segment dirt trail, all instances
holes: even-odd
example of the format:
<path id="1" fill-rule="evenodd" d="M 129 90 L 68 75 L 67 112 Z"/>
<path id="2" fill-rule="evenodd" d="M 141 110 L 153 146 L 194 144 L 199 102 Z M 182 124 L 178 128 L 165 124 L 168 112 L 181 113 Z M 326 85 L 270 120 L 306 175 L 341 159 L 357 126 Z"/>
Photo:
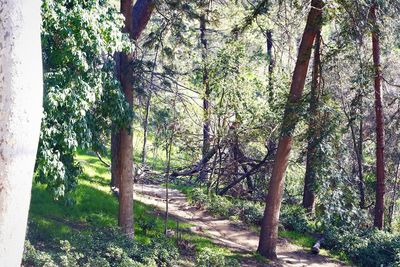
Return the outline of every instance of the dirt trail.
<path id="1" fill-rule="evenodd" d="M 220 219 L 213 217 L 205 211 L 197 209 L 189 204 L 184 194 L 175 189 L 169 189 L 169 213 L 176 218 L 194 225 L 191 230 L 196 233 L 208 237 L 216 244 L 227 247 L 235 251 L 244 252 L 251 252 L 256 251 L 258 243 L 258 234 L 247 229 L 239 223 L 234 223 L 228 220 Z M 315 255 L 305 251 L 300 247 L 292 244 L 284 239 L 280 239 L 277 249 L 278 259 L 277 266 L 295 266 L 293 267 L 308 266 L 315 267 L 320 266 L 329 267 L 346 266 L 341 263 L 325 256 Z M 159 185 L 139 184 L 135 184 L 135 199 L 143 203 L 153 205 L 159 209 L 165 211 L 165 188 Z M 241 266 L 264 266 L 246 263 Z"/>

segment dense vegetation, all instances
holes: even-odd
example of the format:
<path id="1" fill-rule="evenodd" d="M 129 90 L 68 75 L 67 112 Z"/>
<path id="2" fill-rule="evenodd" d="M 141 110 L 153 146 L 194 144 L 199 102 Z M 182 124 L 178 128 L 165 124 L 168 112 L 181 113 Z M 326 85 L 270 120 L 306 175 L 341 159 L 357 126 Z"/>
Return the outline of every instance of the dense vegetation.
<path id="1" fill-rule="evenodd" d="M 170 236 L 168 229 L 175 229 L 177 219 L 168 217 L 168 192 L 165 215 L 133 199 L 133 182 L 161 184 L 167 190 L 172 187 L 183 191 L 193 205 L 218 217 L 241 222 L 260 235 L 257 254 L 275 261 L 278 238 L 286 238 L 308 250 L 319 240 L 325 254 L 359 266 L 395 266 L 400 264 L 400 230 L 399 197 L 400 157 L 399 129 L 400 119 L 399 71 L 400 63 L 400 1 L 358 0 L 272 0 L 186 1 L 164 0 L 111 1 L 101 0 L 41 0 L 42 23 L 41 34 L 44 84 L 43 113 L 34 177 L 23 264 L 27 266 L 172 266 L 194 262 L 199 266 L 237 266 L 244 256 L 212 243 L 209 239 L 188 233 L 191 226 L 183 223 L 184 237 Z M 264 259 L 253 254 L 246 255 L 264 264 Z"/>

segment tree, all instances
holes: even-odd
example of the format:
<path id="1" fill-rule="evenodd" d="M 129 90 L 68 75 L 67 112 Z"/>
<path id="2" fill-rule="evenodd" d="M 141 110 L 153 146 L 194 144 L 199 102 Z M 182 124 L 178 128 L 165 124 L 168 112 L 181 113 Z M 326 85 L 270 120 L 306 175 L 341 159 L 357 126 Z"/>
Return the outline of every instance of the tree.
<path id="1" fill-rule="evenodd" d="M 378 7 L 376 1 L 373 2 L 370 8 L 370 18 L 372 26 L 372 47 L 374 67 L 375 74 L 374 81 L 375 103 L 376 138 L 376 200 L 375 207 L 374 226 L 377 228 L 382 230 L 384 226 L 384 205 L 385 181 L 384 142 L 385 144 L 384 135 L 384 119 L 382 103 L 381 74 L 380 51 L 380 47 L 379 30 L 377 20 L 376 11 Z"/>
<path id="2" fill-rule="evenodd" d="M 0 0 L 0 33 L 1 37 L 0 44 L 0 185 L 0 266 L 19 266 L 21 262 L 31 193 L 31 187 L 35 160 L 37 151 L 42 113 L 42 94 L 43 90 L 40 30 L 41 19 L 40 14 L 40 7 L 41 1 L 36 0 L 30 1 L 6 1 Z"/>
<path id="3" fill-rule="evenodd" d="M 118 223 L 124 233 L 132 238 L 134 233 L 133 224 L 133 141 L 131 125 L 128 125 L 128 128 L 123 128 L 119 130 L 119 142 L 117 152 L 118 157 L 119 189 L 119 208 Z M 137 41 L 149 20 L 155 5 L 154 1 L 145 0 L 137 1 L 133 7 L 132 0 L 121 0 L 121 12 L 125 18 L 125 23 L 124 32 L 129 33 L 130 37 L 133 41 Z M 123 92 L 131 110 L 133 109 L 134 92 L 133 91 L 133 81 L 134 77 L 132 68 L 132 64 L 135 59 L 134 53 L 121 53 L 120 58 L 120 80 Z"/>
<path id="4" fill-rule="evenodd" d="M 319 149 L 321 126 L 319 110 L 321 93 L 320 84 L 320 69 L 321 61 L 320 56 L 321 38 L 321 34 L 319 31 L 316 36 L 314 52 L 313 67 L 311 87 L 310 97 L 309 116 L 310 116 L 308 130 L 308 142 L 307 153 L 306 170 L 304 182 L 303 200 L 302 205 L 309 212 L 313 214 L 315 210 L 315 195 L 316 179 L 319 161 L 318 162 Z"/>
<path id="5" fill-rule="evenodd" d="M 280 209 L 284 185 L 285 172 L 287 167 L 292 144 L 292 138 L 293 132 L 299 119 L 299 115 L 296 111 L 296 107 L 299 103 L 303 92 L 311 54 L 312 47 L 314 40 L 322 25 L 322 9 L 325 3 L 321 0 L 312 0 L 311 6 L 299 50 L 297 60 L 294 71 L 289 95 L 285 111 L 283 116 L 282 127 L 274 164 L 270 181 L 268 193 L 266 199 L 266 205 L 262 222 L 258 250 L 260 254 L 270 259 L 276 259 L 276 245 L 278 234 L 278 226 Z"/>
<path id="6" fill-rule="evenodd" d="M 209 1 L 203 1 L 201 7 L 202 9 L 200 17 L 200 40 L 202 47 L 201 53 L 203 68 L 203 74 L 202 81 L 204 90 L 203 101 L 203 134 L 202 155 L 203 157 L 207 154 L 210 149 L 210 96 L 211 92 L 210 89 L 209 76 L 209 72 L 207 64 L 208 51 L 207 28 L 207 23 L 209 8 Z M 200 173 L 199 178 L 200 181 L 204 181 L 207 176 L 206 170 L 206 165 Z"/>

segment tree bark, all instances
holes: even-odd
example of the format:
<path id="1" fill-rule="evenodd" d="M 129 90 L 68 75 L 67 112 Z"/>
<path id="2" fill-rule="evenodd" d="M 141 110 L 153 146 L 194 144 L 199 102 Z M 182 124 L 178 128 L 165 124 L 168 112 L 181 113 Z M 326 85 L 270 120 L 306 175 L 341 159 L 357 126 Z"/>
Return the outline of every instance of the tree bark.
<path id="1" fill-rule="evenodd" d="M 203 85 L 204 89 L 203 104 L 203 139 L 202 152 L 203 158 L 207 154 L 210 148 L 210 112 L 209 101 L 211 90 L 210 92 L 209 77 L 209 73 L 207 65 L 208 47 L 208 42 L 206 36 L 206 29 L 207 31 L 206 23 L 208 11 L 208 4 L 207 6 L 208 1 L 203 2 L 203 11 L 200 17 L 200 39 L 202 47 L 202 53 L 201 53 L 203 64 Z M 204 168 L 199 175 L 199 180 L 204 182 L 207 178 L 207 173 Z"/>
<path id="2" fill-rule="evenodd" d="M 276 259 L 276 245 L 278 233 L 278 226 L 281 202 L 284 186 L 284 179 L 292 144 L 292 134 L 299 119 L 299 115 L 296 111 L 296 105 L 300 102 L 303 91 L 313 44 L 315 37 L 320 30 L 322 25 L 322 9 L 325 3 L 321 0 L 312 0 L 310 10 L 300 46 L 289 95 L 283 119 L 282 128 L 271 178 L 268 193 L 266 199 L 266 205 L 262 222 L 258 250 L 260 254 L 270 259 Z"/>
<path id="3" fill-rule="evenodd" d="M 321 137 L 321 133 L 320 110 L 319 112 L 321 90 L 320 85 L 321 61 L 320 57 L 321 35 L 319 31 L 316 36 L 315 42 L 312 77 L 310 98 L 309 115 L 310 115 L 308 133 L 308 144 L 307 153 L 306 170 L 304 183 L 303 200 L 302 205 L 309 213 L 314 214 L 315 210 L 315 193 L 317 173 L 319 154 L 319 146 Z"/>
<path id="4" fill-rule="evenodd" d="M 142 158 L 141 160 L 142 164 L 145 164 L 147 152 L 147 141 L 148 125 L 150 109 L 151 101 L 151 93 L 149 93 L 148 97 L 147 95 L 145 110 L 145 117 L 143 123 L 143 141 L 142 154 Z"/>
<path id="5" fill-rule="evenodd" d="M 120 186 L 120 176 L 119 159 L 119 155 L 120 137 L 119 132 L 115 132 L 117 133 L 112 133 L 111 138 L 111 182 L 110 184 L 112 188 L 119 188 Z"/>
<path id="6" fill-rule="evenodd" d="M 269 82 L 268 84 L 269 96 L 269 100 L 270 104 L 272 104 L 274 100 L 273 81 L 273 75 L 275 64 L 275 63 L 272 52 L 273 46 L 273 41 L 272 30 L 267 30 L 266 34 L 267 48 L 267 56 L 269 64 L 268 65 L 268 78 Z"/>
<path id="7" fill-rule="evenodd" d="M 134 234 L 133 221 L 133 139 L 131 125 L 126 129 L 120 129 L 119 134 L 120 141 L 118 154 L 119 156 L 119 170 L 117 173 L 121 175 L 119 179 L 120 183 L 119 194 L 119 210 L 118 223 L 124 233 L 132 238 Z M 132 6 L 133 0 L 121 0 L 121 12 L 125 18 L 125 25 L 124 32 L 129 33 L 131 39 L 136 41 L 147 24 L 155 5 L 154 1 L 144 0 L 136 1 L 135 6 Z M 132 110 L 133 106 L 133 82 L 134 78 L 131 66 L 135 58 L 135 54 L 125 54 L 121 53 L 120 60 L 120 81 L 125 98 Z"/>
<path id="8" fill-rule="evenodd" d="M 376 198 L 375 207 L 374 226 L 377 228 L 382 230 L 384 226 L 384 205 L 385 183 L 384 154 L 384 120 L 382 102 L 381 77 L 380 48 L 379 31 L 376 14 L 377 4 L 375 0 L 370 7 L 370 17 L 373 29 L 372 30 L 372 47 L 375 75 L 374 80 L 375 102 L 376 126 L 376 182 L 377 180 L 376 189 Z"/>
<path id="9" fill-rule="evenodd" d="M 0 0 L 0 126 L 0 266 L 20 266 L 23 250 L 30 199 L 32 181 L 40 131 L 40 124 L 42 116 L 42 99 L 43 91 L 40 28 L 41 21 L 40 12 L 41 1 L 37 0 L 26 1 L 22 0 L 7 1 Z"/>

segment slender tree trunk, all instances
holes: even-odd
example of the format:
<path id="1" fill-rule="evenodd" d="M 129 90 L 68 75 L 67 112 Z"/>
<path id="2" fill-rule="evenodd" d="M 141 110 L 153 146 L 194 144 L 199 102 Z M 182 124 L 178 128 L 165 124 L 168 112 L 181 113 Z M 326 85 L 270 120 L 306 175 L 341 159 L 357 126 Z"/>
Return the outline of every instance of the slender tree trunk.
<path id="1" fill-rule="evenodd" d="M 358 155 L 357 159 L 358 165 L 359 187 L 360 201 L 360 207 L 361 209 L 365 209 L 366 205 L 365 200 L 365 184 L 364 179 L 363 158 L 363 118 L 360 118 L 359 132 L 358 149 Z"/>
<path id="2" fill-rule="evenodd" d="M 315 197 L 316 179 L 319 156 L 319 146 L 321 134 L 320 110 L 319 112 L 321 90 L 320 85 L 321 61 L 320 57 L 321 35 L 319 31 L 316 36 L 315 43 L 313 65 L 310 99 L 309 114 L 310 116 L 308 134 L 308 144 L 307 153 L 306 170 L 304 183 L 303 200 L 302 205 L 309 213 L 314 214 L 315 210 Z"/>
<path id="3" fill-rule="evenodd" d="M 166 157 L 167 161 L 166 176 L 166 186 L 165 184 L 166 194 L 165 196 L 166 204 L 165 218 L 164 225 L 164 234 L 167 235 L 168 228 L 169 208 L 169 192 L 170 172 L 171 155 L 172 145 L 172 137 L 166 145 Z"/>
<path id="4" fill-rule="evenodd" d="M 0 266 L 20 267 L 23 250 L 31 192 L 31 188 L 40 130 L 40 124 L 42 116 L 42 99 L 43 91 L 40 28 L 41 21 L 40 12 L 41 0 L 16 0 L 10 1 L 0 0 L 0 133 Z"/>
<path id="5" fill-rule="evenodd" d="M 384 119 L 382 103 L 381 76 L 380 49 L 379 30 L 376 15 L 377 4 L 375 0 L 370 7 L 370 17 L 373 27 L 372 34 L 373 58 L 375 73 L 374 83 L 375 99 L 376 127 L 376 181 L 377 179 L 376 188 L 376 200 L 375 207 L 374 226 L 379 229 L 383 229 L 384 225 L 384 203 L 385 185 L 384 152 Z"/>
<path id="6" fill-rule="evenodd" d="M 267 30 L 266 34 L 267 44 L 267 56 L 269 64 L 268 65 L 268 78 L 269 82 L 268 86 L 269 94 L 269 100 L 270 104 L 272 104 L 274 100 L 273 80 L 273 74 L 275 63 L 272 52 L 273 46 L 273 41 L 272 30 Z"/>
<path id="7" fill-rule="evenodd" d="M 208 9 L 207 1 L 204 1 L 204 5 L 203 9 L 204 9 L 200 17 L 200 39 L 202 46 L 202 51 L 201 56 L 202 54 L 203 68 L 203 85 L 204 89 L 203 104 L 204 123 L 203 124 L 203 139 L 202 154 L 203 156 L 207 154 L 210 148 L 210 106 L 209 101 L 211 90 L 210 92 L 209 79 L 209 73 L 207 65 L 208 43 L 206 35 L 206 31 L 207 29 L 206 24 Z M 199 178 L 200 181 L 203 181 L 207 179 L 207 172 L 205 167 L 200 173 Z"/>
<path id="8" fill-rule="evenodd" d="M 316 35 L 321 30 L 322 22 L 322 9 L 325 3 L 321 0 L 312 0 L 311 4 L 312 8 L 310 10 L 300 46 L 289 95 L 287 104 L 283 118 L 283 123 L 275 160 L 269 185 L 269 189 L 266 199 L 266 205 L 262 222 L 260 236 L 258 251 L 260 254 L 270 259 L 276 259 L 276 245 L 278 233 L 278 228 L 280 209 L 284 185 L 284 179 L 292 144 L 292 134 L 299 119 L 299 115 L 296 110 L 296 106 L 300 101 L 303 91 L 313 44 Z"/>
<path id="9" fill-rule="evenodd" d="M 388 223 L 391 228 L 392 226 L 393 218 L 395 210 L 397 197 L 398 186 L 398 182 L 400 166 L 400 160 L 399 158 L 397 165 L 397 167 L 395 171 L 395 179 L 393 187 L 393 192 L 391 202 L 390 201 L 389 214 Z"/>
<path id="10" fill-rule="evenodd" d="M 151 101 L 151 93 L 149 93 L 148 97 L 147 95 L 145 110 L 145 117 L 143 123 L 143 143 L 142 154 L 142 158 L 141 160 L 142 164 L 145 164 L 146 159 L 147 149 L 146 144 L 147 146 L 147 140 L 148 126 L 149 116 Z"/>

